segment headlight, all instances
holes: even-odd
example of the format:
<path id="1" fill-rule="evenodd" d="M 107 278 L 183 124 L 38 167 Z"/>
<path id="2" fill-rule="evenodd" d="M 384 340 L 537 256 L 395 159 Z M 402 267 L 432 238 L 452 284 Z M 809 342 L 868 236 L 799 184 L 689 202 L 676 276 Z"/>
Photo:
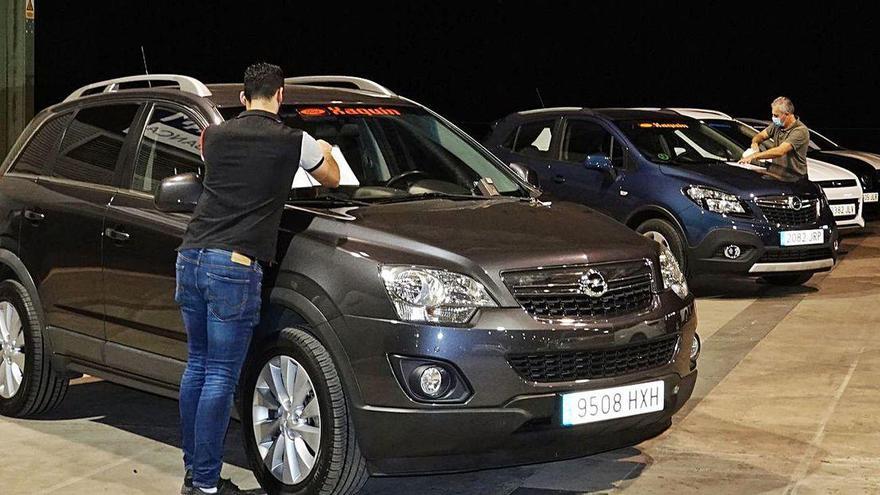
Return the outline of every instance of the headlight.
<path id="1" fill-rule="evenodd" d="M 406 266 L 382 266 L 380 272 L 387 292 L 401 320 L 420 322 L 461 324 L 467 322 L 480 307 L 496 307 L 495 303 L 481 284 L 468 276 L 437 269 Z"/>
<path id="2" fill-rule="evenodd" d="M 679 297 L 683 299 L 688 295 L 689 291 L 684 273 L 682 272 L 676 259 L 670 250 L 666 246 L 661 246 L 661 251 L 659 256 L 661 272 L 664 288 L 673 290 Z"/>
<path id="3" fill-rule="evenodd" d="M 723 214 L 730 213 L 745 213 L 745 210 L 737 197 L 729 193 L 716 189 L 710 188 L 703 186 L 690 186 L 684 190 L 686 196 L 703 208 L 714 212 Z"/>

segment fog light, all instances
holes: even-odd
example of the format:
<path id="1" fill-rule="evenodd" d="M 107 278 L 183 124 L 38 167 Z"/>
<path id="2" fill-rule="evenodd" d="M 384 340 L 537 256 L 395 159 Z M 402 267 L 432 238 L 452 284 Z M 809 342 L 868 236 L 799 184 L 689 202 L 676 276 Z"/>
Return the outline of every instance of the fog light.
<path id="1" fill-rule="evenodd" d="M 724 253 L 725 257 L 732 260 L 736 259 L 740 257 L 742 253 L 742 249 L 738 245 L 732 244 L 724 247 Z"/>
<path id="2" fill-rule="evenodd" d="M 701 349 L 701 342 L 699 336 L 695 333 L 692 340 L 691 348 L 690 353 L 690 357 L 691 361 L 696 361 L 700 353 Z"/>
<path id="3" fill-rule="evenodd" d="M 420 387 L 422 392 L 429 397 L 437 397 L 445 390 L 444 371 L 437 367 L 431 366 L 421 371 L 420 380 Z"/>

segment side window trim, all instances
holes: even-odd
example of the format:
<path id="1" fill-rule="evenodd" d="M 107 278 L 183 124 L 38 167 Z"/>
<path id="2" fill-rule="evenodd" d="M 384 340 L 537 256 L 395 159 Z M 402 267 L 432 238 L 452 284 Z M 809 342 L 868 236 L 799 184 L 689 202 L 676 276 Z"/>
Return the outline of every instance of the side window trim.
<path id="1" fill-rule="evenodd" d="M 566 132 L 568 128 L 569 122 L 583 121 L 593 123 L 599 126 L 611 137 L 610 148 L 612 154 L 615 146 L 618 145 L 623 155 L 619 169 L 630 170 L 632 163 L 630 156 L 630 150 L 627 142 L 618 135 L 616 129 L 610 128 L 600 120 L 588 117 L 566 117 L 560 132 L 561 140 L 565 140 Z M 564 163 L 569 164 L 575 164 L 574 162 L 568 161 L 562 159 L 562 154 L 564 147 L 564 143 L 560 143 L 559 150 L 559 160 Z M 613 163 L 613 156 L 609 156 Z"/>

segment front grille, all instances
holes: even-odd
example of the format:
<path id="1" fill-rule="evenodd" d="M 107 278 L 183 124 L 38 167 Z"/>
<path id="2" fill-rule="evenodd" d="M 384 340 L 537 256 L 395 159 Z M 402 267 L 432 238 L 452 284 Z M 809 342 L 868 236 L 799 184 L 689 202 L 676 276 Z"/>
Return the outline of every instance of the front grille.
<path id="1" fill-rule="evenodd" d="M 853 187 L 859 184 L 855 179 L 845 179 L 843 180 L 836 180 L 820 181 L 816 182 L 822 189 L 829 188 Z"/>
<path id="2" fill-rule="evenodd" d="M 769 250 L 760 258 L 759 263 L 800 262 L 822 260 L 834 257 L 830 248 L 822 247 L 809 247 L 807 248 L 786 248 Z"/>
<path id="3" fill-rule="evenodd" d="M 655 291 L 651 265 L 645 260 L 628 262 L 556 267 L 502 273 L 502 278 L 518 302 L 530 315 L 542 320 L 589 320 L 641 313 L 652 306 Z M 579 281 L 592 270 L 599 272 L 607 283 L 607 293 L 597 297 L 586 294 Z"/>
<path id="4" fill-rule="evenodd" d="M 614 377 L 653 369 L 668 364 L 674 357 L 679 339 L 678 335 L 672 335 L 652 340 L 630 343 L 625 345 L 594 350 L 513 354 L 507 356 L 508 363 L 525 380 L 535 382 L 560 382 Z"/>
<path id="5" fill-rule="evenodd" d="M 758 198 L 754 201 L 762 210 L 768 222 L 775 224 L 793 226 L 803 225 L 815 223 L 817 218 L 816 211 L 816 199 L 799 199 L 795 206 L 791 203 L 789 197 L 778 196 L 776 197 L 766 197 Z M 793 207 L 798 205 L 798 209 Z"/>

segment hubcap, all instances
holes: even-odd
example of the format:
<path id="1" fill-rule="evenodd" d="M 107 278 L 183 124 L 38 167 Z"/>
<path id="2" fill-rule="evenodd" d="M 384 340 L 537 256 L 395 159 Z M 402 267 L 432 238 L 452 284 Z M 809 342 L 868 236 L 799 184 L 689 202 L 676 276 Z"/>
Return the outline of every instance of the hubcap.
<path id="1" fill-rule="evenodd" d="M 276 478 L 286 484 L 296 484 L 305 479 L 313 469 L 320 448 L 321 432 L 321 421 L 318 400 L 310 376 L 296 360 L 287 356 L 277 356 L 268 361 L 261 371 L 253 394 L 252 409 L 254 435 L 261 456 L 265 465 Z"/>
<path id="2" fill-rule="evenodd" d="M 644 236 L 655 241 L 668 249 L 671 249 L 668 241 L 664 235 L 659 232 L 655 231 L 648 231 L 642 234 Z"/>
<path id="3" fill-rule="evenodd" d="M 10 399 L 17 393 L 21 385 L 23 373 L 25 368 L 24 339 L 22 322 L 18 312 L 12 304 L 7 301 L 0 301 L 0 351 L 0 397 Z"/>

